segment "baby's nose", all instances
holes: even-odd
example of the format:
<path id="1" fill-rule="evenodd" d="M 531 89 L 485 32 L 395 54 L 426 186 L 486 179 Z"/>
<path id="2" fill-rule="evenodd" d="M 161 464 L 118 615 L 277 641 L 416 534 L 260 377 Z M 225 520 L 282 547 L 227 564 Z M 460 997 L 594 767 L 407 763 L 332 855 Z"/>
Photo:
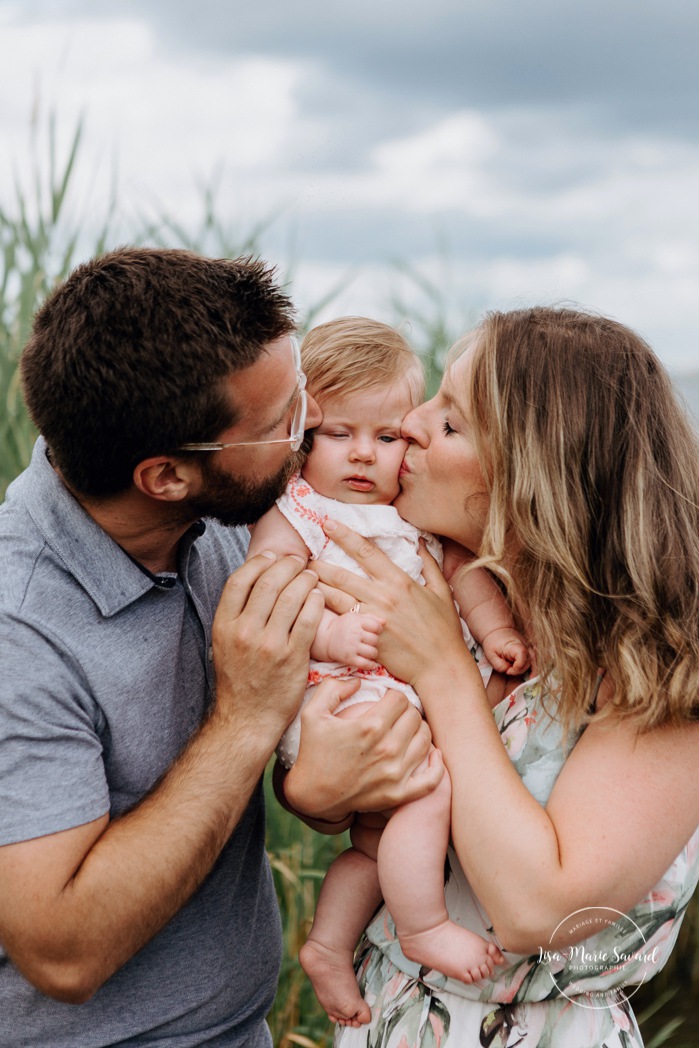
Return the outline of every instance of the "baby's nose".
<path id="1" fill-rule="evenodd" d="M 351 457 L 357 460 L 364 461 L 373 461 L 374 457 L 374 449 L 373 442 L 368 439 L 360 439 L 353 440 L 351 452 Z"/>

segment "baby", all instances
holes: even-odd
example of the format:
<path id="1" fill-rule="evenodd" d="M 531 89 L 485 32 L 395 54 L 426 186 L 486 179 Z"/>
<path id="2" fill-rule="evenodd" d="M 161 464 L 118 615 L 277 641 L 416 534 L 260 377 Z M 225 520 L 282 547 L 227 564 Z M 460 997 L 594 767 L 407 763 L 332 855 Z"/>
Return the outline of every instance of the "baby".
<path id="1" fill-rule="evenodd" d="M 399 491 L 399 472 L 408 442 L 401 438 L 401 422 L 424 398 L 424 376 L 421 362 L 394 328 L 367 319 L 350 317 L 317 326 L 303 340 L 302 361 L 310 392 L 323 411 L 323 422 L 314 432 L 313 446 L 300 473 L 293 477 L 277 504 L 254 527 L 249 557 L 264 549 L 326 559 L 359 572 L 358 565 L 326 537 L 321 525 L 327 518 L 338 519 L 374 542 L 416 580 L 421 581 L 422 562 L 417 544 L 422 534 L 432 555 L 443 565 L 441 543 L 403 520 L 391 504 Z M 311 932 L 299 959 L 331 1021 L 357 1026 L 370 1021 L 370 1009 L 360 994 L 351 963 L 357 941 L 383 896 L 394 921 L 403 954 L 421 965 L 468 983 L 488 975 L 503 958 L 494 944 L 449 920 L 444 899 L 444 868 L 450 830 L 451 783 L 447 772 L 432 794 L 384 816 L 357 815 L 350 832 L 352 847 L 332 863 L 322 887 Z M 420 699 L 410 686 L 394 678 L 376 662 L 382 622 L 372 615 L 355 613 L 337 615 L 326 609 L 313 645 L 306 702 L 316 686 L 328 677 L 359 681 L 356 689 L 338 708 L 338 717 L 359 717 L 390 688 L 401 690 L 420 711 Z M 466 551 L 444 570 L 460 610 L 465 641 L 476 656 L 486 686 L 494 670 L 519 675 L 529 664 L 527 647 L 497 586 L 485 570 L 460 571 L 469 556 Z M 288 768 L 298 755 L 301 720 L 298 716 L 282 738 L 276 753 Z M 480 643 L 488 662 L 477 651 Z"/>

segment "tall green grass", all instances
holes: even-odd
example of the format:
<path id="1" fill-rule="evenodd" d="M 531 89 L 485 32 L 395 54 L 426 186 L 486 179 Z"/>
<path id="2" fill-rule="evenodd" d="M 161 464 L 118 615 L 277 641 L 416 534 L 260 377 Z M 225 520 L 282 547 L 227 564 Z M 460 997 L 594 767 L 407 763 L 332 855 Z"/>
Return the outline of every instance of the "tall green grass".
<path id="1" fill-rule="evenodd" d="M 83 128 L 78 124 L 61 156 L 57 147 L 56 121 L 50 116 L 45 132 L 34 129 L 30 145 L 34 174 L 28 187 L 16 181 L 13 199 L 0 205 L 0 499 L 9 483 L 28 462 L 36 434 L 24 411 L 17 375 L 17 360 L 29 332 L 32 316 L 50 289 L 72 269 L 80 256 L 96 255 L 114 246 L 111 233 L 119 209 L 114 191 L 101 223 L 80 221 L 80 211 L 69 205 Z M 269 1019 L 277 1048 L 323 1048 L 331 1042 L 332 1030 L 296 960 L 311 921 L 320 883 L 329 863 L 347 843 L 346 835 L 336 838 L 316 834 L 277 805 L 267 774 L 268 849 L 282 916 L 285 952 L 277 998 Z M 682 1036 L 682 1022 L 696 1010 L 696 991 L 699 984 L 699 922 L 696 899 L 692 902 L 669 966 L 634 997 L 634 1005 L 640 1005 L 643 1028 L 648 1030 L 647 1048 L 687 1048 L 696 1038 Z M 396 269 L 396 290 L 387 306 L 411 342 L 424 354 L 430 373 L 429 390 L 436 388 L 448 344 L 474 323 L 473 311 L 452 316 L 447 279 L 436 284 L 405 264 Z M 215 193 L 206 187 L 202 192 L 202 216 L 198 228 L 191 232 L 165 213 L 138 221 L 130 239 L 134 242 L 187 247 L 221 257 L 260 252 L 260 240 L 267 227 L 263 224 L 246 232 L 223 223 L 217 215 Z M 344 287 L 344 281 L 314 303 L 303 320 L 306 328 Z M 90 244 L 84 245 L 85 228 L 97 229 Z M 292 262 L 285 279 L 293 279 Z"/>
<path id="2" fill-rule="evenodd" d="M 45 132 L 35 124 L 32 129 L 29 146 L 33 172 L 30 185 L 24 186 L 16 175 L 13 199 L 6 203 L 0 201 L 0 251 L 2 258 L 0 284 L 0 497 L 4 497 L 7 485 L 27 463 L 36 433 L 26 414 L 20 391 L 17 370 L 19 355 L 29 333 L 34 312 L 51 288 L 74 268 L 81 231 L 79 216 L 67 214 L 70 190 L 82 135 L 82 123 L 77 124 L 64 155 L 58 155 L 56 118 L 50 114 Z M 100 254 L 107 247 L 113 202 L 91 246 L 93 254 Z"/>

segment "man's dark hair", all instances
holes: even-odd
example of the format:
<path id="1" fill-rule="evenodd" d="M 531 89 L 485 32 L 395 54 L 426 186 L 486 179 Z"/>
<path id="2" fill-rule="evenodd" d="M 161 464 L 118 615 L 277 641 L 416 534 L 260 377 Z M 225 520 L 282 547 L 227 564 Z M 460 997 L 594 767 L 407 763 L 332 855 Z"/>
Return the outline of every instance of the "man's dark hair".
<path id="1" fill-rule="evenodd" d="M 294 312 L 290 299 L 275 285 L 273 269 L 253 258 L 212 260 L 184 250 L 121 248 L 78 267 L 50 296 L 36 315 L 31 336 L 21 358 L 21 375 L 29 414 L 48 443 L 53 461 L 70 487 L 85 496 L 99 498 L 116 494 L 130 487 L 134 467 L 148 456 L 173 453 L 182 443 L 211 441 L 236 421 L 223 381 L 235 371 L 253 365 L 266 345 L 294 329 Z"/>

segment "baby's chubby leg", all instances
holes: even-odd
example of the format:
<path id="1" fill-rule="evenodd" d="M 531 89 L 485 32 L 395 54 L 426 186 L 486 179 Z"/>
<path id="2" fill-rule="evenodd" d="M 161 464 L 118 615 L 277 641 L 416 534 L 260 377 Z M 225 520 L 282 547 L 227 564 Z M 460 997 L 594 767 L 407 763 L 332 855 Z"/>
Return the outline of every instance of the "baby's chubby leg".
<path id="1" fill-rule="evenodd" d="M 450 836 L 451 785 L 447 770 L 435 791 L 423 798 L 400 807 L 392 815 L 381 837 L 378 853 L 379 879 L 385 902 L 394 920 L 401 947 L 406 957 L 420 964 L 466 983 L 488 977 L 503 958 L 496 946 L 449 919 L 444 896 L 444 863 Z"/>
<path id="2" fill-rule="evenodd" d="M 370 1009 L 360 994 L 353 967 L 354 950 L 364 929 L 382 900 L 375 858 L 381 830 L 358 826 L 352 830 L 353 847 L 342 853 L 331 865 L 322 885 L 309 938 L 299 952 L 299 960 L 310 980 L 319 1002 L 331 1020 L 340 1024 L 357 1027 L 371 1020 Z M 360 717 L 373 703 L 358 703 L 337 714 L 342 717 Z"/>

